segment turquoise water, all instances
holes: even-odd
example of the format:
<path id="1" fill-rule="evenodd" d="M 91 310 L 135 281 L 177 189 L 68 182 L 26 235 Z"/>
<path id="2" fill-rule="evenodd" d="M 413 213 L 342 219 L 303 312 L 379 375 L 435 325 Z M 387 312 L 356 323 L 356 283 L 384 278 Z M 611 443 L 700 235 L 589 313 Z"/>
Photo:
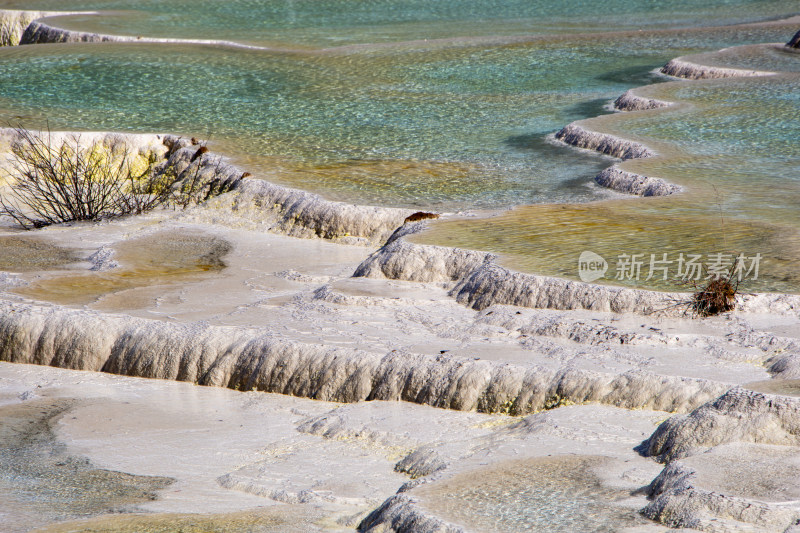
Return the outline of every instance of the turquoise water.
<path id="1" fill-rule="evenodd" d="M 466 43 L 456 46 L 367 50 L 343 54 L 287 54 L 219 47 L 176 45 L 120 44 L 19 47 L 0 50 L 0 97 L 1 119 L 12 120 L 21 115 L 25 124 L 40 125 L 47 119 L 53 129 L 72 129 L 174 132 L 217 140 L 228 153 L 245 159 L 249 169 L 270 172 L 277 167 L 283 170 L 269 179 L 325 193 L 330 198 L 382 204 L 439 208 L 489 208 L 549 201 L 584 201 L 605 197 L 610 193 L 593 185 L 592 177 L 609 163 L 605 158 L 546 143 L 546 135 L 573 120 L 604 113 L 603 104 L 630 87 L 656 81 L 649 71 L 678 54 L 719 47 L 737 41 L 776 40 L 779 30 L 741 31 L 727 29 L 697 34 L 679 32 L 653 36 L 612 36 L 585 41 L 547 38 L 498 46 Z"/>
<path id="2" fill-rule="evenodd" d="M 786 71 L 776 76 L 666 83 L 640 90 L 644 95 L 674 102 L 676 106 L 655 112 L 607 115 L 586 122 L 590 128 L 640 140 L 657 149 L 658 157 L 623 163 L 624 168 L 645 175 L 658 176 L 687 187 L 685 193 L 667 198 L 617 201 L 581 206 L 530 206 L 478 221 L 443 222 L 420 241 L 486 249 L 501 253 L 509 267 L 575 279 L 577 258 L 584 249 L 599 253 L 609 261 L 613 278 L 616 257 L 641 253 L 645 263 L 640 279 L 608 279 L 600 281 L 673 290 L 687 288 L 673 279 L 677 275 L 675 263 L 670 278 L 646 280 L 650 255 L 660 258 L 666 253 L 674 261 L 681 254 L 700 254 L 707 262 L 714 254 L 763 256 L 758 279 L 748 279 L 743 285 L 746 291 L 797 291 L 800 283 L 800 145 L 793 140 L 800 138 L 800 77 L 797 73 L 800 55 L 761 48 L 738 52 L 729 64 L 717 57 L 719 66 L 754 66 L 759 58 L 768 58 L 761 64 Z"/>
<path id="3" fill-rule="evenodd" d="M 795 73 L 773 77 L 745 78 L 668 86 L 659 92 L 659 96 L 685 104 L 682 109 L 660 113 L 657 117 L 637 116 L 626 117 L 613 126 L 621 135 L 667 142 L 674 151 L 668 158 L 643 162 L 637 167 L 653 174 L 698 188 L 716 187 L 717 203 L 728 213 L 780 222 L 800 223 L 800 143 L 792 141 L 800 137 L 800 122 L 791 118 L 800 116 L 800 76 Z M 793 67 L 800 67 L 800 53 L 793 58 Z M 698 204 L 697 209 L 701 211 L 705 208 Z"/>
<path id="4" fill-rule="evenodd" d="M 770 46 L 759 46 L 737 46 L 714 52 L 694 55 L 687 58 L 696 63 L 705 65 L 765 71 L 800 72 L 800 51 L 780 45 Z"/>
<path id="5" fill-rule="evenodd" d="M 628 229 L 651 226 L 654 220 L 692 217 L 690 222 L 659 238 L 673 247 L 713 242 L 722 208 L 730 230 L 748 250 L 769 235 L 769 251 L 781 250 L 781 238 L 789 244 L 782 264 L 791 264 L 797 247 L 800 144 L 785 139 L 798 139 L 798 55 L 769 48 L 707 55 L 726 46 L 788 41 L 798 25 L 720 26 L 726 24 L 782 18 L 800 10 L 784 2 L 525 2 L 515 1 L 410 2 L 376 1 L 191 2 L 35 1 L 0 1 L 2 7 L 117 10 L 105 15 L 58 18 L 56 24 L 88 30 L 151 36 L 234 40 L 276 46 L 273 51 L 183 44 L 93 44 L 25 46 L 0 50 L 0 119 L 32 127 L 174 133 L 211 139 L 213 146 L 261 178 L 322 193 L 329 198 L 364 203 L 437 209 L 491 209 L 547 203 L 581 203 L 619 196 L 595 185 L 593 178 L 611 159 L 550 143 L 546 137 L 567 123 L 608 113 L 604 106 L 627 89 L 666 80 L 651 71 L 677 55 L 698 54 L 709 64 L 789 71 L 774 78 L 665 84 L 659 97 L 689 104 L 665 112 L 601 117 L 596 128 L 651 143 L 664 157 L 629 164 L 631 169 L 684 184 L 690 192 L 670 200 L 622 202 L 618 213 Z M 574 242 L 553 226 L 555 219 L 542 220 L 525 209 L 511 216 L 513 233 L 485 230 L 460 232 L 458 239 L 444 231 L 435 239 L 508 254 L 517 268 L 568 276 L 585 242 L 604 242 L 610 254 L 631 244 L 624 230 L 615 238 L 599 224 Z M 760 287 L 793 291 L 799 280 L 784 267 Z"/>
<path id="6" fill-rule="evenodd" d="M 708 2 L 697 0 L 600 0 L 593 2 L 578 0 L 505 0 L 501 2 L 490 0 L 403 0 L 235 0 L 222 2 L 189 0 L 147 0 L 134 3 L 122 0 L 67 1 L 57 0 L 13 0 L 4 2 L 5 6 L 20 9 L 85 10 L 115 10 L 120 12 L 102 17 L 78 17 L 65 24 L 70 27 L 130 35 L 194 38 L 227 39 L 256 43 L 280 42 L 325 47 L 359 43 L 375 43 L 419 39 L 539 33 L 564 34 L 581 32 L 647 28 L 690 27 L 712 24 L 721 25 L 783 17 L 790 13 L 800 13 L 800 6 L 777 0 L 727 0 Z"/>

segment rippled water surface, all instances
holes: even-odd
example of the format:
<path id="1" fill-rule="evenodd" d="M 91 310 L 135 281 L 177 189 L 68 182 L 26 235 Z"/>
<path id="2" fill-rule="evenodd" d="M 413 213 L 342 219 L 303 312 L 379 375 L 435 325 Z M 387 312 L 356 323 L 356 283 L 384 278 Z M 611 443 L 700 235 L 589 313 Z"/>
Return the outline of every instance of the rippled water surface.
<path id="1" fill-rule="evenodd" d="M 47 119 L 53 128 L 175 132 L 207 137 L 270 179 L 323 192 L 333 198 L 383 204 L 451 208 L 492 207 L 547 201 L 585 201 L 609 194 L 594 185 L 591 178 L 609 162 L 602 157 L 548 144 L 546 136 L 572 120 L 603 113 L 603 105 L 628 87 L 653 81 L 649 70 L 677 54 L 702 47 L 715 48 L 735 38 L 727 31 L 696 36 L 680 34 L 643 38 L 632 36 L 586 41 L 543 40 L 503 46 L 470 45 L 370 51 L 327 55 L 277 54 L 220 47 L 173 45 L 83 45 L 22 47 L 0 51 L 0 117 L 40 125 Z M 745 37 L 756 40 L 775 36 L 769 30 Z"/>
<path id="2" fill-rule="evenodd" d="M 675 56 L 710 52 L 735 45 L 788 41 L 798 24 L 739 26 L 719 25 L 774 19 L 796 14 L 786 2 L 716 1 L 639 2 L 614 0 L 593 3 L 464 1 L 460 2 L 330 1 L 139 2 L 30 0 L 0 2 L 0 7 L 113 11 L 51 22 L 86 30 L 165 37 L 224 39 L 273 46 L 273 51 L 183 44 L 126 44 L 25 46 L 0 50 L 0 119 L 33 127 L 68 129 L 172 132 L 211 139 L 214 147 L 262 178 L 319 192 L 331 199 L 441 210 L 490 209 L 549 203 L 584 203 L 619 196 L 594 184 L 593 178 L 611 159 L 551 143 L 547 137 L 566 123 L 608 113 L 604 105 L 629 88 L 666 80 L 650 72 Z M 684 184 L 688 192 L 670 200 L 631 200 L 602 205 L 619 217 L 602 214 L 593 222 L 578 214 L 553 216 L 551 207 L 526 207 L 469 227 L 441 225 L 426 241 L 500 251 L 515 268 L 575 277 L 575 262 L 588 242 L 601 244 L 603 255 L 627 253 L 635 242 L 641 254 L 698 250 L 768 254 L 764 277 L 753 289 L 798 290 L 795 268 L 800 182 L 797 135 L 799 54 L 789 54 L 773 47 L 703 57 L 718 65 L 787 71 L 772 78 L 665 84 L 659 97 L 687 104 L 664 112 L 608 116 L 596 123 L 604 130 L 650 143 L 665 157 L 627 163 L 629 169 Z M 649 243 L 629 239 L 654 225 L 660 228 Z M 586 221 L 577 233 L 573 219 Z"/>
<path id="3" fill-rule="evenodd" d="M 765 65 L 786 71 L 776 76 L 662 84 L 645 91 L 648 96 L 681 104 L 655 113 L 621 113 L 588 122 L 591 128 L 638 140 L 656 148 L 660 156 L 625 163 L 622 167 L 646 176 L 658 176 L 687 187 L 685 193 L 673 197 L 570 206 L 529 206 L 471 223 L 462 221 L 440 223 L 418 241 L 429 243 L 444 242 L 503 253 L 506 263 L 513 268 L 571 278 L 578 277 L 578 259 L 583 250 L 598 253 L 610 262 L 610 272 L 602 281 L 672 290 L 687 288 L 676 281 L 679 255 L 701 255 L 705 264 L 722 253 L 729 259 L 744 254 L 749 257 L 761 256 L 759 276 L 744 279 L 744 290 L 796 292 L 800 286 L 800 156 L 800 123 L 794 117 L 800 116 L 800 77 L 795 72 L 800 66 L 800 55 L 764 47 L 730 55 L 732 67 L 754 66 L 756 58 L 765 58 Z M 617 271 L 618 257 L 641 254 L 640 274 L 629 277 L 630 271 Z M 650 258 L 664 259 L 673 261 L 665 281 L 662 270 L 650 271 Z"/>
<path id="4" fill-rule="evenodd" d="M 781 17 L 800 10 L 780 0 L 727 0 L 707 2 L 696 0 L 601 0 L 593 2 L 578 0 L 506 0 L 502 2 L 487 0 L 444 0 L 433 2 L 422 0 L 261 0 L 233 0 L 222 2 L 207 0 L 146 0 L 133 3 L 123 0 L 6 0 L 3 5 L 17 9 L 94 10 L 115 11 L 102 17 L 79 16 L 59 23 L 71 28 L 117 34 L 234 40 L 259 44 L 290 43 L 302 45 L 327 47 L 358 43 L 374 43 L 421 39 L 538 33 L 554 34 L 629 29 L 702 26 L 711 22 L 722 25 Z"/>
<path id="5" fill-rule="evenodd" d="M 487 218 L 437 222 L 428 233 L 413 238 L 417 242 L 479 249 L 501 253 L 501 262 L 513 269 L 575 279 L 579 276 L 579 257 L 584 250 L 598 254 L 608 262 L 607 274 L 596 282 L 637 287 L 642 285 L 663 290 L 688 290 L 694 287 L 678 279 L 686 277 L 701 282 L 707 272 L 685 266 L 691 256 L 699 256 L 696 265 L 719 262 L 730 265 L 743 253 L 745 259 L 741 287 L 742 291 L 791 291 L 800 285 L 800 276 L 797 265 L 800 260 L 800 239 L 795 228 L 721 217 L 713 212 L 706 216 L 689 215 L 692 205 L 681 207 L 681 203 L 660 199 L 649 201 L 642 208 L 627 200 L 601 204 L 528 206 Z M 757 280 L 754 270 L 747 276 L 757 254 L 761 255 Z"/>
<path id="6" fill-rule="evenodd" d="M 423 489 L 420 493 L 421 504 L 435 515 L 456 524 L 469 527 L 471 531 L 486 533 L 505 533 L 531 531 L 543 533 L 570 531 L 593 532 L 610 532 L 647 522 L 635 510 L 621 506 L 620 502 L 631 496 L 629 492 L 604 487 L 592 470 L 603 466 L 603 459 L 597 457 L 563 456 L 510 463 L 501 467 L 489 468 L 457 476 L 451 480 Z"/>
<path id="7" fill-rule="evenodd" d="M 741 26 L 800 14 L 800 6 L 783 0 L 560 0 L 403 0 L 143 0 L 0 0 L 0 8 L 104 11 L 49 19 L 50 24 L 87 31 L 138 36 L 235 41 L 249 46 L 135 43 L 58 44 L 0 49 L 0 121 L 35 128 L 175 133 L 203 138 L 258 177 L 318 192 L 332 199 L 435 210 L 484 210 L 484 216 L 436 223 L 419 241 L 499 252 L 504 263 L 521 270 L 577 278 L 579 253 L 590 250 L 609 260 L 608 283 L 675 289 L 675 281 L 648 273 L 650 257 L 717 254 L 761 256 L 759 279 L 744 284 L 745 290 L 800 291 L 800 55 L 773 46 L 715 51 L 724 47 L 786 42 L 798 29 L 797 22 Z M 426 507 L 443 518 L 484 531 L 611 531 L 644 521 L 634 510 L 619 504 L 631 495 L 602 485 L 591 469 L 603 467 L 600 458 L 568 457 L 525 462 L 463 476 L 423 489 Z M 172 481 L 108 472 L 67 454 L 54 439 L 50 423 L 67 407 L 44 404 L 31 411 L 4 410 L 5 447 L 0 446 L 0 479 L 11 505 L 43 523 L 135 508 Z M 117 246 L 121 268 L 92 276 L 53 273 L 20 290 L 27 296 L 80 306 L 105 297 L 107 306 L 136 307 L 131 291 L 193 281 L 223 268 L 230 245 L 213 237 L 157 234 Z M 592 128 L 645 142 L 659 153 L 658 158 L 624 163 L 624 169 L 680 183 L 686 192 L 670 198 L 627 198 L 597 186 L 592 178 L 614 160 L 553 143 L 549 137 L 568 122 L 599 116 Z M 216 517 L 107 517 L 83 525 L 101 531 L 275 531 L 302 530 L 319 516 L 247 514 Z M 52 270 L 79 260 L 77 251 L 10 234 L 0 240 L 0 271 Z M 694 61 L 716 66 L 779 71 L 779 76 L 676 83 L 652 72 L 669 60 L 690 53 Z M 627 89 L 657 83 L 643 92 L 680 105 L 656 112 L 610 114 L 606 105 Z M 643 263 L 639 276 L 615 279 L 617 258 L 639 254 Z M 769 390 L 797 395 L 797 382 Z"/>

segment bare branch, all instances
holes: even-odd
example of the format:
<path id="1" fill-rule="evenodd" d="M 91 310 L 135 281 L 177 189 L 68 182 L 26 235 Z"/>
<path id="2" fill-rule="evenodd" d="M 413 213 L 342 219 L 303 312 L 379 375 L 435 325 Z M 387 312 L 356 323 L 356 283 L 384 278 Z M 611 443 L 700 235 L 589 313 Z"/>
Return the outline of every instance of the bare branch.
<path id="1" fill-rule="evenodd" d="M 151 153 L 145 156 L 134 154 L 121 138 L 114 139 L 107 145 L 95 143 L 85 147 L 78 135 L 71 136 L 54 145 L 50 131 L 46 136 L 16 127 L 17 139 L 12 143 L 8 190 L 0 194 L 0 215 L 7 215 L 24 228 L 29 229 L 63 222 L 104 219 L 146 212 L 162 206 L 178 205 L 184 208 L 230 189 L 230 185 L 219 178 L 221 168 L 219 160 L 214 164 L 202 157 L 208 150 L 203 147 L 193 156 L 189 169 L 179 173 L 172 167 L 157 168 L 157 157 Z"/>

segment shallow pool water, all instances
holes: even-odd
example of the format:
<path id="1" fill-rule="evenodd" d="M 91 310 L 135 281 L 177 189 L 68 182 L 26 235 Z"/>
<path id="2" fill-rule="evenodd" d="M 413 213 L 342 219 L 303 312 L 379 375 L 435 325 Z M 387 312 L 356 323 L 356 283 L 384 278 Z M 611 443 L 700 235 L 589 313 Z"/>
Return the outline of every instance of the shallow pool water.
<path id="1" fill-rule="evenodd" d="M 800 397 L 800 380 L 796 379 L 792 380 L 785 380 L 776 379 L 770 380 L 749 383 L 742 386 L 745 388 L 759 392 L 773 394 Z"/>
<path id="2" fill-rule="evenodd" d="M 320 0 L 312 2 L 293 0 L 234 0 L 223 2 L 208 0 L 147 0 L 133 3 L 123 0 L 5 0 L 2 6 L 19 9 L 92 10 L 113 11 L 101 17 L 78 16 L 59 23 L 72 28 L 118 34 L 189 38 L 224 39 L 257 44 L 291 44 L 319 47 L 402 41 L 422 39 L 541 33 L 557 34 L 582 32 L 651 29 L 708 25 L 708 21 L 721 25 L 776 18 L 800 11 L 779 0 L 728 0 L 708 2 L 697 0 L 642 1 L 626 0 L 600 0 L 588 3 L 580 0 L 549 1 L 545 0 L 445 0 L 434 2 L 419 0 Z"/>
<path id="3" fill-rule="evenodd" d="M 222 270 L 225 266 L 224 258 L 232 249 L 232 245 L 221 238 L 194 231 L 161 231 L 147 236 L 136 238 L 113 245 L 114 254 L 113 259 L 119 263 L 118 267 L 105 271 L 76 273 L 72 272 L 36 280 L 14 291 L 19 294 L 33 299 L 44 300 L 66 305 L 85 305 L 112 294 L 139 288 L 155 288 L 162 291 L 167 287 L 199 280 Z M 124 299 L 124 309 L 128 310 L 147 305 L 158 296 L 158 290 L 153 294 L 147 294 L 141 301 L 129 296 Z"/>
<path id="4" fill-rule="evenodd" d="M 393 205 L 437 207 L 441 209 L 498 207 L 548 201 L 585 201 L 609 194 L 593 185 L 592 177 L 609 163 L 605 158 L 549 144 L 546 136 L 573 120 L 604 113 L 603 105 L 628 88 L 655 81 L 648 71 L 680 53 L 718 47 L 745 38 L 750 42 L 777 36 L 774 30 L 748 31 L 746 36 L 729 30 L 691 36 L 681 32 L 638 39 L 634 36 L 565 40 L 561 38 L 494 46 L 468 43 L 453 47 L 440 45 L 318 55 L 273 53 L 217 47 L 174 45 L 83 45 L 24 47 L 0 50 L 0 119 L 41 127 L 48 120 L 51 128 L 140 131 L 168 131 L 209 138 L 223 151 L 269 179 L 321 192 L 332 198 Z"/>
<path id="5" fill-rule="evenodd" d="M 771 56 L 770 68 L 784 69 L 776 76 L 666 83 L 640 91 L 645 95 L 678 104 L 672 107 L 654 112 L 612 114 L 585 122 L 589 128 L 645 143 L 659 152 L 656 157 L 626 162 L 621 167 L 645 176 L 657 176 L 685 187 L 684 193 L 669 197 L 596 203 L 579 206 L 528 206 L 471 223 L 467 221 L 439 222 L 432 231 L 418 238 L 419 243 L 448 243 L 502 253 L 506 265 L 522 270 L 577 279 L 580 253 L 591 250 L 610 262 L 610 272 L 600 282 L 674 290 L 693 288 L 677 281 L 679 256 L 699 255 L 706 266 L 722 253 L 728 261 L 742 254 L 750 258 L 761 257 L 758 275 L 743 276 L 742 291 L 797 291 L 800 286 L 800 153 L 800 144 L 790 141 L 800 136 L 800 126 L 794 117 L 800 116 L 800 75 L 800 55 L 760 47 L 733 57 L 732 65 L 742 67 L 741 57 Z M 640 274 L 618 269 L 621 256 L 640 254 Z M 651 273 L 650 259 L 663 260 L 672 261 L 666 280 L 661 269 Z"/>
<path id="6" fill-rule="evenodd" d="M 274 507 L 256 510 L 231 513 L 221 513 L 212 515 L 155 513 L 150 515 L 109 515 L 99 518 L 64 523 L 42 528 L 39 533 L 182 533 L 301 533 L 331 531 L 344 531 L 333 523 L 327 528 L 324 524 L 324 514 L 316 508 L 299 509 L 295 506 L 282 505 Z"/>
<path id="7" fill-rule="evenodd" d="M 508 463 L 499 467 L 486 468 L 456 476 L 452 479 L 423 488 L 419 493 L 420 505 L 436 516 L 455 524 L 468 527 L 470 531 L 485 533 L 506 533 L 532 531 L 543 533 L 570 531 L 593 532 L 613 532 L 627 527 L 648 523 L 635 509 L 624 506 L 623 501 L 631 497 L 631 492 L 604 487 L 593 471 L 603 466 L 604 458 L 584 456 L 557 456 Z"/>
<path id="8" fill-rule="evenodd" d="M 69 416 L 70 408 L 76 403 L 70 400 L 36 399 L 24 403 L 0 407 L 0 488 L 4 492 L 0 507 L 3 518 L 3 531 L 22 532 L 54 522 L 117 512 L 131 512 L 137 510 L 137 505 L 156 499 L 158 490 L 166 488 L 175 481 L 171 478 L 155 476 L 141 476 L 97 468 L 86 458 L 68 452 L 65 445 L 56 440 L 54 426 L 60 417 Z"/>
<path id="9" fill-rule="evenodd" d="M 728 24 L 775 19 L 797 14 L 783 2 L 677 0 L 655 3 L 609 0 L 575 7 L 547 2 L 416 2 L 331 0 L 311 5 L 298 2 L 169 2 L 154 0 L 135 4 L 109 0 L 62 2 L 0 2 L 5 7 L 124 10 L 52 22 L 90 30 L 168 37 L 220 39 L 275 45 L 273 50 L 181 44 L 113 44 L 25 46 L 0 50 L 0 119 L 33 127 L 175 133 L 211 139 L 211 145 L 260 178 L 317 192 L 331 199 L 443 211 L 521 207 L 470 228 L 460 223 L 439 225 L 424 241 L 497 251 L 515 268 L 575 278 L 576 257 L 592 242 L 603 256 L 636 253 L 731 253 L 764 256 L 763 278 L 751 285 L 752 290 L 799 290 L 795 264 L 800 218 L 800 173 L 797 132 L 799 56 L 771 47 L 702 57 L 715 65 L 780 70 L 786 73 L 768 78 L 669 83 L 648 92 L 684 105 L 655 113 L 609 114 L 605 105 L 627 89 L 668 80 L 651 72 L 675 56 L 703 53 L 737 45 L 787 41 L 796 30 L 796 22 L 740 26 Z M 567 123 L 600 115 L 592 127 L 651 144 L 663 157 L 625 163 L 627 169 L 684 185 L 686 192 L 669 200 L 629 199 L 600 205 L 597 221 L 564 212 L 553 219 L 550 204 L 588 203 L 620 196 L 594 184 L 593 177 L 613 160 L 550 142 L 549 136 Z M 617 280 L 639 286 L 675 288 L 652 280 Z M 658 228 L 651 239 L 630 239 L 651 227 Z"/>
<path id="10" fill-rule="evenodd" d="M 501 253 L 501 264 L 518 270 L 579 280 L 579 257 L 586 251 L 600 255 L 607 262 L 608 270 L 598 283 L 636 287 L 644 286 L 669 291 L 686 291 L 702 285 L 707 272 L 688 264 L 691 257 L 700 257 L 691 264 L 714 264 L 719 260 L 731 265 L 742 253 L 745 257 L 740 292 L 763 291 L 793 291 L 800 286 L 800 237 L 794 228 L 733 219 L 711 212 L 706 216 L 691 215 L 678 202 L 660 199 L 649 201 L 642 207 L 628 200 L 578 205 L 548 205 L 523 207 L 485 218 L 435 222 L 430 231 L 413 237 L 414 242 L 472 248 Z M 758 253 L 758 274 L 750 269 Z"/>
<path id="11" fill-rule="evenodd" d="M 80 260 L 80 255 L 78 251 L 73 249 L 62 247 L 47 240 L 24 234 L 17 235 L 6 235 L 0 236 L 0 271 L 15 272 L 14 273 L 43 270 L 58 269 Z"/>

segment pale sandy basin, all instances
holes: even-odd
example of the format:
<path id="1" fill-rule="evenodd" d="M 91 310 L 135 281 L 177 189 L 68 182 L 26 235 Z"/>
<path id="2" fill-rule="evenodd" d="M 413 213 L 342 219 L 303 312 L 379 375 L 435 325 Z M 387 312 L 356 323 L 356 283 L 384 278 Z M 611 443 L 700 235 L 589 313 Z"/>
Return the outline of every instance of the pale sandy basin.
<path id="1" fill-rule="evenodd" d="M 127 531 L 134 522 L 137 531 L 163 531 L 182 522 L 215 531 L 352 531 L 353 522 L 396 492 L 410 477 L 394 471 L 395 462 L 415 448 L 431 447 L 451 464 L 452 472 L 484 471 L 491 478 L 491 465 L 554 455 L 570 458 L 605 453 L 604 478 L 613 487 L 597 493 L 608 496 L 609 516 L 623 516 L 636 524 L 635 506 L 644 500 L 618 501 L 658 472 L 658 466 L 636 455 L 630 447 L 646 436 L 666 414 L 587 405 L 571 407 L 536 416 L 538 428 L 514 429 L 517 419 L 496 415 L 457 412 L 398 402 L 369 402 L 347 405 L 253 392 L 247 393 L 173 382 L 1 363 L 0 376 L 3 403 L 0 417 L 19 416 L 21 406 L 28 406 L 31 417 L 43 404 L 69 406 L 49 423 L 62 455 L 89 461 L 92 468 L 133 474 L 139 482 L 164 483 L 155 500 L 133 498 L 120 504 L 108 494 L 105 503 L 117 511 L 139 515 L 80 521 L 46 531 Z M 26 531 L 52 522 L 102 512 L 102 505 L 90 510 L 80 500 L 96 480 L 90 477 L 84 486 L 73 487 L 73 501 L 55 513 L 50 492 L 6 492 L 3 520 L 5 531 Z M 334 418 L 332 435 L 314 434 L 307 423 Z M 574 483 L 575 473 L 568 470 L 563 486 Z M 607 421 L 602 426 L 585 422 L 601 417 Z"/>
<path id="2" fill-rule="evenodd" d="M 331 371 L 330 380 L 351 379 L 341 373 L 375 372 L 371 394 L 342 397 L 347 403 L 309 399 L 302 380 L 318 380 L 282 354 L 268 378 L 258 378 L 243 390 L 193 385 L 206 379 L 183 370 L 171 375 L 170 360 L 181 349 L 183 364 L 204 366 L 203 346 L 179 345 L 160 334 L 147 346 L 128 344 L 130 372 L 169 378 L 156 380 L 11 363 L 0 363 L 1 417 L 36 421 L 49 447 L 70 460 L 48 461 L 40 448 L 14 443 L 2 476 L 10 491 L 1 517 L 7 531 L 176 531 L 353 531 L 360 523 L 365 531 L 383 531 L 395 506 L 370 530 L 369 514 L 390 501 L 404 504 L 396 516 L 424 516 L 428 522 L 395 523 L 396 531 L 526 531 L 530 530 L 655 531 L 666 528 L 638 513 L 649 504 L 645 489 L 664 467 L 636 448 L 675 413 L 688 413 L 736 386 L 757 382 L 752 389 L 789 395 L 795 388 L 793 359 L 775 359 L 795 353 L 799 318 L 793 313 L 736 313 L 711 319 L 535 309 L 496 304 L 478 311 L 458 303 L 448 294 L 453 282 L 414 282 L 351 276 L 376 248 L 264 233 L 248 221 L 212 207 L 98 224 L 81 224 L 21 234 L 8 230 L 1 237 L 33 239 L 37 246 L 18 246 L 19 273 L 3 275 L 5 316 L 75 316 L 62 324 L 88 343 L 101 332 L 81 330 L 98 319 L 146 330 L 157 323 L 173 325 L 177 336 L 196 329 L 216 346 L 231 335 L 291 343 L 294 351 L 344 349 L 355 366 Z M 542 376 L 543 404 L 523 404 L 512 382 L 519 375 Z M 77 481 L 58 486 L 58 462 L 82 465 Z M 730 477 L 769 475 L 769 470 L 740 472 L 728 463 L 725 475 L 709 483 L 731 488 Z M 39 349 L 28 346 L 15 353 L 9 336 L 4 358 L 21 362 Z M 381 393 L 392 379 L 410 380 L 396 395 Z M 796 453 L 796 443 L 782 440 L 780 457 Z M 412 365 L 443 369 L 416 378 Z M 406 375 L 391 368 L 414 360 Z M 290 390 L 302 397 L 264 392 Z M 759 447 L 742 453 L 764 454 Z"/>
<path id="3" fill-rule="evenodd" d="M 706 320 L 679 313 L 663 293 L 598 286 L 514 272 L 498 264 L 496 256 L 478 251 L 423 245 L 409 237 L 427 223 L 405 224 L 406 210 L 346 205 L 253 179 L 238 181 L 239 189 L 198 207 L 94 224 L 71 224 L 25 233 L 0 225 L 0 492 L 0 531 L 362 531 L 366 532 L 659 531 L 668 528 L 796 533 L 800 528 L 800 399 L 800 298 L 790 295 L 744 295 L 738 311 Z M 170 156 L 190 166 L 197 147 L 187 146 Z M 163 136 L 138 136 L 135 140 L 167 151 Z M 241 176 L 241 169 L 225 167 L 228 176 Z"/>

